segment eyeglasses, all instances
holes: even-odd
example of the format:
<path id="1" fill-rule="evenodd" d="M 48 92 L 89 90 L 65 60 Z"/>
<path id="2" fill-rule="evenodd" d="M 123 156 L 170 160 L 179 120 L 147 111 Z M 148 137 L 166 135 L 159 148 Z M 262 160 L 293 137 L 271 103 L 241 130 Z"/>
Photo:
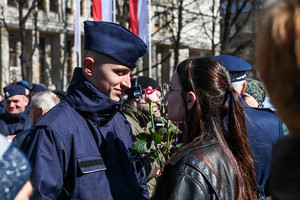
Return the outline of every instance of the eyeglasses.
<path id="1" fill-rule="evenodd" d="M 173 91 L 183 91 L 183 89 L 181 88 L 173 88 L 168 85 L 169 84 L 164 83 L 162 87 L 162 93 L 163 99 L 167 98 L 169 94 Z"/>

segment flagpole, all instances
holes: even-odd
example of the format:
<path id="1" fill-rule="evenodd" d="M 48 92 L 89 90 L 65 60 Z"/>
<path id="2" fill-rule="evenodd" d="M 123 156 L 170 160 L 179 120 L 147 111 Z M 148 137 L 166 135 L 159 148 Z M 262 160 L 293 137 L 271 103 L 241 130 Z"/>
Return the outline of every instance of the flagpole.
<path id="1" fill-rule="evenodd" d="M 149 5 L 148 6 L 148 55 L 149 59 L 148 60 L 149 64 L 148 62 L 149 68 L 149 77 L 152 78 L 152 52 L 151 48 L 152 44 L 151 39 L 152 38 L 151 35 L 152 30 L 151 32 L 152 25 L 151 22 L 151 0 L 148 0 Z"/>
<path id="2" fill-rule="evenodd" d="M 75 42 L 74 49 L 76 53 L 77 51 L 77 66 L 81 66 L 81 37 L 80 20 L 80 0 L 76 0 L 76 4 L 75 21 Z"/>
<path id="3" fill-rule="evenodd" d="M 113 23 L 116 23 L 116 0 L 113 0 Z"/>

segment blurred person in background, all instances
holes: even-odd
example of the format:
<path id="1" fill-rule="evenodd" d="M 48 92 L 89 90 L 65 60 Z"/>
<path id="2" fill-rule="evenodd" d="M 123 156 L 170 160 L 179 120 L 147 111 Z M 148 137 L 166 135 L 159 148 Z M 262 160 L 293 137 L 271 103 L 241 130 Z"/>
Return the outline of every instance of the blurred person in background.
<path id="1" fill-rule="evenodd" d="M 263 103 L 265 99 L 266 95 L 266 93 L 262 84 L 262 83 L 257 80 L 249 78 L 246 78 L 246 82 L 247 82 L 246 88 L 243 94 L 242 95 L 243 100 L 250 106 L 256 108 L 261 108 L 263 107 Z"/>
<path id="2" fill-rule="evenodd" d="M 31 172 L 31 167 L 29 162 L 24 154 L 17 148 L 13 145 L 9 143 L 7 139 L 2 135 L 0 135 L 0 200 L 27 200 L 33 192 L 33 188 L 31 183 L 29 179 Z"/>
<path id="3" fill-rule="evenodd" d="M 270 184 L 272 199 L 277 200 L 293 200 L 300 199 L 300 192 L 299 188 L 300 178 L 300 90 L 300 25 L 299 21 L 300 17 L 300 0 L 282 0 L 280 1 L 271 1 L 271 3 L 262 16 L 263 18 L 256 44 L 256 56 L 259 70 L 263 82 L 269 96 L 279 115 L 287 126 L 289 132 L 289 136 L 283 138 L 278 142 L 273 151 L 270 180 Z"/>
<path id="4" fill-rule="evenodd" d="M 30 95 L 30 92 L 32 88 L 28 82 L 24 80 L 20 80 L 22 81 L 18 81 L 16 84 L 20 85 L 24 87 L 26 92 L 25 92 L 27 97 L 31 96 Z"/>

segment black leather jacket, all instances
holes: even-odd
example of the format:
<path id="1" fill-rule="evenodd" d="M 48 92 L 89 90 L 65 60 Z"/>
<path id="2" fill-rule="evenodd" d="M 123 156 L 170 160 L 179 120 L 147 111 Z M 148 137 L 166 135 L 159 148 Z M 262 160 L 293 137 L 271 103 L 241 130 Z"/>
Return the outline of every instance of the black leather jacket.
<path id="1" fill-rule="evenodd" d="M 213 200 L 218 199 L 226 199 L 231 200 L 235 199 L 234 174 L 232 167 L 216 140 L 212 139 L 196 145 L 191 146 L 179 153 L 167 164 L 157 187 L 154 199 L 174 199 L 185 200 L 198 199 L 203 200 L 209 199 Z M 205 157 L 207 162 L 204 162 L 199 155 L 206 155 Z M 210 167 L 206 164 L 209 163 Z"/>

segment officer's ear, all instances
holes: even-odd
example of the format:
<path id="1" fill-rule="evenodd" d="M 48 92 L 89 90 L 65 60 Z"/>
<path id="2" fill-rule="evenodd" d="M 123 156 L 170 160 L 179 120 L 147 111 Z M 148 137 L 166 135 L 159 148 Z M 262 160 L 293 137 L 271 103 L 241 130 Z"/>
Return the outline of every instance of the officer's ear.
<path id="1" fill-rule="evenodd" d="M 26 96 L 24 97 L 25 105 L 26 106 L 27 106 L 29 102 L 29 98 Z"/>
<path id="2" fill-rule="evenodd" d="M 83 62 L 83 69 L 86 75 L 88 76 L 92 76 L 93 74 L 93 68 L 95 63 L 94 59 L 90 57 L 86 57 Z"/>
<path id="3" fill-rule="evenodd" d="M 45 114 L 46 112 L 44 108 L 43 107 L 39 107 L 39 116 L 41 116 Z"/>
<path id="4" fill-rule="evenodd" d="M 242 90 L 241 91 L 241 95 L 245 92 L 247 84 L 247 83 L 246 79 L 243 84 Z"/>

